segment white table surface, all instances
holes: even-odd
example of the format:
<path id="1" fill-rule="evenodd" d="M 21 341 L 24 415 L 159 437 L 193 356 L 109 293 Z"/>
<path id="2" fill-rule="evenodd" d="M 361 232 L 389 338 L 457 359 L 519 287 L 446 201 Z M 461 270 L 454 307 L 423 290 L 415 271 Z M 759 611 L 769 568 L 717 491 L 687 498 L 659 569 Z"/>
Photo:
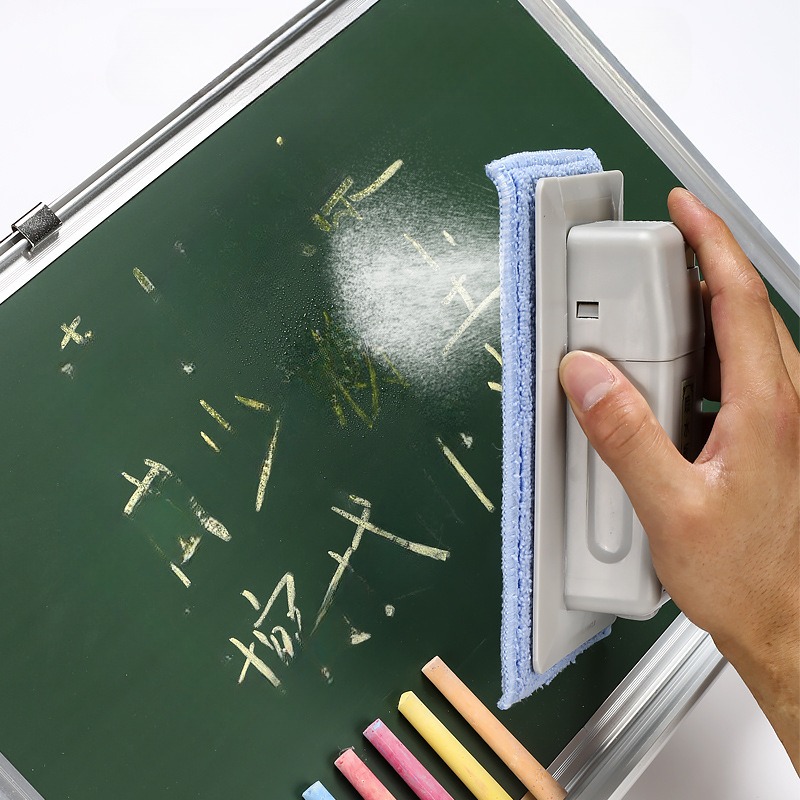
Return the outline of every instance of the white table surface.
<path id="1" fill-rule="evenodd" d="M 0 228 L 4 229 L 40 200 L 49 203 L 88 176 L 306 5 L 304 0 L 232 0 L 223 4 L 190 0 L 127 0 L 118 4 L 93 0 L 41 0 L 28 4 L 0 0 L 4 23 L 0 70 L 4 80 L 6 109 L 0 129 Z M 796 51 L 800 42 L 800 5 L 794 0 L 769 0 L 756 4 L 743 0 L 572 0 L 575 9 L 798 261 L 800 257 L 800 124 L 800 74 Z M 800 797 L 800 783 L 779 743 L 739 678 L 729 666 L 633 787 L 627 800 L 672 800 L 676 797 L 735 800 Z"/>

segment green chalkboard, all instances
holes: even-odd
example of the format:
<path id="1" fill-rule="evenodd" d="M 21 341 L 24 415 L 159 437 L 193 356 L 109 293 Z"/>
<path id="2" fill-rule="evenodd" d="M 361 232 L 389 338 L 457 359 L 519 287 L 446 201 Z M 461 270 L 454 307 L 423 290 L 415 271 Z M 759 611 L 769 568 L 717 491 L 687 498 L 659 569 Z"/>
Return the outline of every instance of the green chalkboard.
<path id="1" fill-rule="evenodd" d="M 421 664 L 440 653 L 490 706 L 499 698 L 500 504 L 500 366 L 489 348 L 499 348 L 496 194 L 482 169 L 487 161 L 518 150 L 589 146 L 627 177 L 626 211 L 629 218 L 663 218 L 672 176 L 514 0 L 383 0 L 156 180 L 0 307 L 0 441 L 5 467 L 0 493 L 0 750 L 47 799 L 293 797 L 318 778 L 340 797 L 353 797 L 331 767 L 338 750 L 354 743 L 400 799 L 409 794 L 360 741 L 360 730 L 381 715 L 456 795 L 461 791 L 394 711 L 400 691 L 415 688 L 489 766 L 513 796 L 524 793 L 418 675 Z M 624 623 L 545 689 L 501 717 L 545 764 L 557 754 L 670 622 L 676 611 L 668 607 L 649 623 Z"/>

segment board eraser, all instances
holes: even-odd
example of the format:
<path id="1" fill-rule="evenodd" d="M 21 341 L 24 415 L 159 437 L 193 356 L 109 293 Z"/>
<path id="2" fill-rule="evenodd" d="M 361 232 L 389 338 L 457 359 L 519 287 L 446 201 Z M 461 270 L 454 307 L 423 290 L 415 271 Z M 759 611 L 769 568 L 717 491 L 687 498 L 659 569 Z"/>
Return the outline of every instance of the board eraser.
<path id="1" fill-rule="evenodd" d="M 667 599 L 653 567 L 647 536 L 618 480 L 593 450 L 569 408 L 558 381 L 559 364 L 566 353 L 577 348 L 597 352 L 613 362 L 643 394 L 667 434 L 687 459 L 695 456 L 702 391 L 704 328 L 699 272 L 679 230 L 670 222 L 627 222 L 622 219 L 623 177 L 620 171 L 603 172 L 594 152 L 586 150 L 524 153 L 493 162 L 486 168 L 500 195 L 501 335 L 503 354 L 503 508 L 503 615 L 501 629 L 503 694 L 499 706 L 505 708 L 547 683 L 583 651 L 608 634 L 616 616 L 648 620 Z"/>

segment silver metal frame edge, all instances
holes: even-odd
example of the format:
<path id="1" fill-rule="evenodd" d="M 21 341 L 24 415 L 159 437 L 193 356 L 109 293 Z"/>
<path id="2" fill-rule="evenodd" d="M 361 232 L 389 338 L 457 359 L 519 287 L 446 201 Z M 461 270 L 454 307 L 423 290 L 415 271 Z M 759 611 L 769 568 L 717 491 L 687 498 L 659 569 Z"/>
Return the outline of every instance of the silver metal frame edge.
<path id="1" fill-rule="evenodd" d="M 42 796 L 35 790 L 4 756 L 0 752 L 0 800 L 43 800 Z"/>
<path id="2" fill-rule="evenodd" d="M 201 142 L 373 6 L 378 0 L 317 0 L 269 37 L 108 163 L 75 188 L 48 204 L 63 222 L 59 231 L 33 251 L 21 233 L 12 233 L 0 242 L 0 303 L 7 298 Z"/>
<path id="3" fill-rule="evenodd" d="M 661 749 L 681 721 L 718 676 L 726 663 L 708 634 L 695 626 L 681 613 L 550 766 L 550 770 L 568 791 L 569 800 L 616 799 L 622 797 Z"/>
<path id="4" fill-rule="evenodd" d="M 654 101 L 615 58 L 564 0 L 517 0 L 522 5 L 602 94 L 613 104 L 615 108 L 672 172 L 683 182 L 684 186 L 724 219 L 753 263 L 796 313 L 800 314 L 800 265 L 788 252 Z"/>

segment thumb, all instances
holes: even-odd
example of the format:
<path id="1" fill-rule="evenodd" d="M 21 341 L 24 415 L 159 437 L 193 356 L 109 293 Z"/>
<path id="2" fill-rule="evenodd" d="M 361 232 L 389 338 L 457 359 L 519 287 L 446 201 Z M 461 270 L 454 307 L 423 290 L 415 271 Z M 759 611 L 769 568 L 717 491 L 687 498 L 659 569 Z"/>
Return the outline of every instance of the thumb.
<path id="1" fill-rule="evenodd" d="M 600 356 L 582 351 L 574 351 L 567 354 L 561 362 L 559 372 L 560 380 L 575 415 L 591 444 L 620 481 L 645 529 L 663 517 L 665 505 L 677 502 L 681 487 L 686 485 L 691 467 L 671 441 L 642 396 L 626 377 L 611 363 Z"/>

